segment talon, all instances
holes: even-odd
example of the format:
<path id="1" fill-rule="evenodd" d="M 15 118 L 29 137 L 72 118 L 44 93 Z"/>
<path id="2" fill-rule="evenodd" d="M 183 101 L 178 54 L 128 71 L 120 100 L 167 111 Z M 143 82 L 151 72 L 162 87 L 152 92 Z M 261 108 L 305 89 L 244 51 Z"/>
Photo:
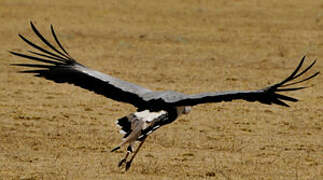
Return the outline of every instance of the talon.
<path id="1" fill-rule="evenodd" d="M 131 165 L 131 161 L 128 161 L 126 164 L 125 170 L 127 171 L 129 169 Z"/>
<path id="2" fill-rule="evenodd" d="M 118 168 L 119 167 L 124 163 L 126 162 L 126 159 L 122 159 L 118 164 Z"/>

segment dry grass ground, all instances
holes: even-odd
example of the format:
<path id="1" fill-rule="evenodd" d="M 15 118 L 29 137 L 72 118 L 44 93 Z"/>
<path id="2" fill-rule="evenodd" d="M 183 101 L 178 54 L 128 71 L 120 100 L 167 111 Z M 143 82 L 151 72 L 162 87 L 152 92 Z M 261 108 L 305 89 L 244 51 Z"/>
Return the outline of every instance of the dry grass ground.
<path id="1" fill-rule="evenodd" d="M 126 173 L 116 165 L 123 155 L 122 151 L 110 154 L 109 150 L 119 143 L 120 137 L 113 121 L 135 110 L 132 106 L 116 102 L 74 86 L 66 84 L 58 84 L 26 75 L 16 73 L 20 68 L 7 66 L 11 63 L 26 62 L 22 59 L 8 54 L 7 50 L 24 51 L 28 49 L 24 43 L 17 38 L 17 33 L 21 33 L 35 40 L 28 23 L 32 19 L 42 32 L 49 37 L 49 25 L 53 24 L 61 40 L 72 56 L 82 63 L 101 71 L 155 90 L 171 89 L 187 93 L 260 88 L 285 78 L 294 68 L 305 53 L 310 59 L 319 58 L 315 69 L 323 72 L 323 4 L 322 0 L 248 1 L 165 0 L 161 1 L 139 0 L 135 1 L 129 0 L 112 1 L 100 0 L 27 0 L 0 0 L 0 179 L 266 179 L 323 179 L 323 75 L 305 84 L 314 87 L 289 94 L 302 100 L 297 103 L 291 104 L 291 108 L 264 105 L 239 101 L 228 103 L 201 105 L 194 108 L 192 113 L 179 119 L 174 123 L 159 130 L 150 136 L 135 160 L 132 168 Z"/>

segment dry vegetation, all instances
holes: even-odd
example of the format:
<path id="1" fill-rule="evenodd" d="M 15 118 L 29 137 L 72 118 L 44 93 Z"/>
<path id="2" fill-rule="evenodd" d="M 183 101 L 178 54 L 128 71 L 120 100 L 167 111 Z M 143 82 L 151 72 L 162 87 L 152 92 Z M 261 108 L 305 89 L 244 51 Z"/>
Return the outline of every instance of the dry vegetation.
<path id="1" fill-rule="evenodd" d="M 161 1 L 141 0 L 120 0 L 116 1 L 96 0 L 59 0 L 55 1 L 43 0 L 0 0 L 0 40 L 1 44 L 0 61 L 0 179 L 266 179 L 323 179 L 323 98 L 322 75 L 305 85 L 314 87 L 298 92 L 288 93 L 302 100 L 288 108 L 262 105 L 258 103 L 237 102 L 202 105 L 195 107 L 192 113 L 179 119 L 174 123 L 159 130 L 150 136 L 135 160 L 132 168 L 126 173 L 117 167 L 117 163 L 123 157 L 123 152 L 109 153 L 110 149 L 120 142 L 120 136 L 113 122 L 118 118 L 135 110 L 132 106 L 115 102 L 82 89 L 68 84 L 56 84 L 48 81 L 17 73 L 19 68 L 7 66 L 11 63 L 24 62 L 22 58 L 10 56 L 7 50 L 24 51 L 28 49 L 24 43 L 16 37 L 19 32 L 29 37 L 33 36 L 28 23 L 31 19 L 45 35 L 49 36 L 49 24 L 53 24 L 62 42 L 73 56 L 82 63 L 101 71 L 155 90 L 171 89 L 187 93 L 259 88 L 282 79 L 290 73 L 304 54 L 308 55 L 309 59 L 319 58 L 315 69 L 323 71 L 323 4 L 322 0 L 250 1 L 165 0 Z"/>

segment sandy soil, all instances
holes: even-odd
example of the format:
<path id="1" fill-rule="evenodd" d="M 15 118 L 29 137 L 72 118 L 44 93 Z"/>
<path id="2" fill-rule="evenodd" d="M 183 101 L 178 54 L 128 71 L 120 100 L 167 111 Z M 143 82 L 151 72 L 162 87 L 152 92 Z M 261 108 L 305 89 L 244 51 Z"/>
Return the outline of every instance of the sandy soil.
<path id="1" fill-rule="evenodd" d="M 292 103 L 290 108 L 237 101 L 229 103 L 207 104 L 194 107 L 192 113 L 179 119 L 174 123 L 157 131 L 150 136 L 135 160 L 132 168 L 126 173 L 116 165 L 123 156 L 123 152 L 110 153 L 111 148 L 118 144 L 121 136 L 114 124 L 114 120 L 136 110 L 133 106 L 116 102 L 74 86 L 66 84 L 57 84 L 28 75 L 15 73 L 22 68 L 10 67 L 9 63 L 21 63 L 27 61 L 9 54 L 8 49 L 26 53 L 29 48 L 17 36 L 18 32 L 37 41 L 30 28 L 29 21 L 33 20 L 43 34 L 50 37 L 49 25 L 53 24 L 61 40 L 72 56 L 80 62 L 100 71 L 154 90 L 163 90 L 170 89 L 187 93 L 211 91 L 257 89 L 278 81 L 287 76 L 295 67 L 302 56 L 306 54 L 309 60 L 318 59 L 315 70 L 323 71 L 323 4 L 322 0 L 246 1 L 166 0 L 162 1 L 140 0 L 135 1 L 129 0 L 110 1 L 102 0 L 58 0 L 54 1 L 42 0 L 0 0 L 0 98 L 0 179 L 267 179 L 323 179 L 323 75 L 305 84 L 309 86 L 316 85 L 306 90 L 287 94 L 300 99 L 299 103 Z"/>

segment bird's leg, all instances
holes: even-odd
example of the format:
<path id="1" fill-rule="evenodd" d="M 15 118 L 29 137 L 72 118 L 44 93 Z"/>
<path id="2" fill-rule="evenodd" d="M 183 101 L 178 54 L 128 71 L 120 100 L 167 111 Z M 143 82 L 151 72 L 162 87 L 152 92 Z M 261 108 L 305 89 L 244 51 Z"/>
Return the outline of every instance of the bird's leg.
<path id="1" fill-rule="evenodd" d="M 144 138 L 137 148 L 130 160 L 131 161 L 126 162 L 126 172 L 130 167 L 132 162 L 138 152 L 143 144 L 146 138 Z"/>
<path id="2" fill-rule="evenodd" d="M 118 167 L 119 167 L 124 163 L 125 163 L 129 155 L 129 154 L 133 152 L 132 149 L 131 144 L 129 144 L 128 148 L 127 146 L 127 151 L 125 157 L 119 162 Z"/>
<path id="3" fill-rule="evenodd" d="M 119 167 L 124 163 L 125 163 L 127 158 L 130 153 L 127 151 L 126 156 L 118 163 L 118 167 Z"/>

